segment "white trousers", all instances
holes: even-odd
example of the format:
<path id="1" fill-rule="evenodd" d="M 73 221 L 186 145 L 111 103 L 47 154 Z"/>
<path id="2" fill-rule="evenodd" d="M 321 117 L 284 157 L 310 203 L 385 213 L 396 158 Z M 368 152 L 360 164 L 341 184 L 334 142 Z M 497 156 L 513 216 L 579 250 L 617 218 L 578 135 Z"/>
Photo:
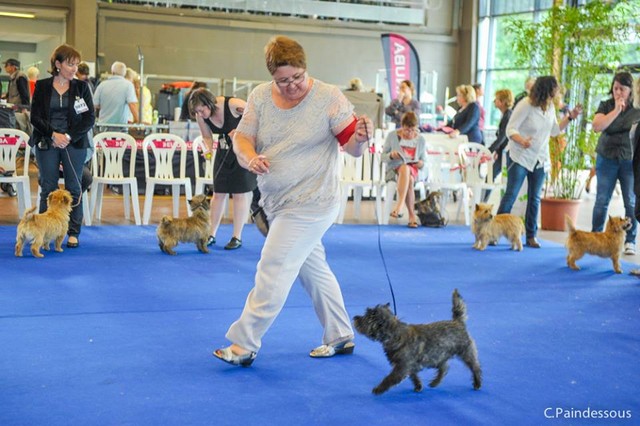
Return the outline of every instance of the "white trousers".
<path id="1" fill-rule="evenodd" d="M 295 279 L 299 277 L 303 287 L 311 297 L 316 313 L 324 329 L 323 344 L 330 344 L 353 338 L 353 332 L 338 282 L 328 265 L 321 239 L 336 218 L 340 206 L 336 206 L 328 214 L 302 211 L 280 213 L 270 219 L 270 227 L 257 268 L 254 288 L 250 291 L 240 318 L 232 324 L 226 335 L 229 340 L 245 349 L 257 352 L 261 346 L 261 339 L 282 309 Z"/>

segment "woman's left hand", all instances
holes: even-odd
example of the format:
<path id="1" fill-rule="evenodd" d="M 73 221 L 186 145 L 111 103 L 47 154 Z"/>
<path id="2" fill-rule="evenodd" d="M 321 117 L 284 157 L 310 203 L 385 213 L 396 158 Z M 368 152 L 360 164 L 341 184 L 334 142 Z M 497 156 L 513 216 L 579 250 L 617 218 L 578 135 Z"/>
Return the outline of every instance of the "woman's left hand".
<path id="1" fill-rule="evenodd" d="M 459 136 L 460 134 L 461 133 L 457 130 L 455 130 L 450 133 L 449 132 L 449 137 L 451 138 L 455 138 Z"/>
<path id="2" fill-rule="evenodd" d="M 364 143 L 369 141 L 373 136 L 373 132 L 374 130 L 372 121 L 365 115 L 361 115 L 357 120 L 355 131 L 355 138 L 358 143 Z"/>
<path id="3" fill-rule="evenodd" d="M 583 111 L 583 107 L 581 104 L 577 104 L 569 114 L 570 119 L 574 119 L 578 117 Z"/>

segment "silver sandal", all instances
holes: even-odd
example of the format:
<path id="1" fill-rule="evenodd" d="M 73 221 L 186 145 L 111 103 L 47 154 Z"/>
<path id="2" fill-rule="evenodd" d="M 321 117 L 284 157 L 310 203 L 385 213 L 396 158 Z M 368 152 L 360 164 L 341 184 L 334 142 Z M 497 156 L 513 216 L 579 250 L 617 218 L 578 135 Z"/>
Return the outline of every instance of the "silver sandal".
<path id="1" fill-rule="evenodd" d="M 330 345 L 322 345 L 312 350 L 309 355 L 314 358 L 323 358 L 332 357 L 336 355 L 343 355 L 352 354 L 354 351 L 355 345 L 352 341 L 348 340 L 340 343 L 334 346 Z"/>
<path id="2" fill-rule="evenodd" d="M 213 355 L 217 358 L 225 362 L 233 365 L 245 367 L 249 367 L 253 362 L 257 356 L 257 352 L 249 352 L 243 355 L 236 355 L 231 349 L 231 347 L 226 347 L 224 348 L 218 349 L 213 352 Z"/>

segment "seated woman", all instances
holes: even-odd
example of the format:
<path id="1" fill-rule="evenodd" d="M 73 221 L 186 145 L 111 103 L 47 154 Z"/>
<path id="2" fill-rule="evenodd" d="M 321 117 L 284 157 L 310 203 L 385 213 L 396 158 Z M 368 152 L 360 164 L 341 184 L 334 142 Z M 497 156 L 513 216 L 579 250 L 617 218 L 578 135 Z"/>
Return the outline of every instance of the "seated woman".
<path id="1" fill-rule="evenodd" d="M 418 227 L 417 217 L 414 210 L 415 199 L 414 186 L 418 174 L 418 170 L 423 168 L 426 158 L 425 141 L 418 129 L 418 117 L 414 112 L 410 111 L 404 114 L 401 119 L 401 128 L 389 133 L 386 139 L 381 160 L 387 163 L 386 181 L 397 180 L 397 198 L 396 203 L 391 213 L 391 217 L 397 218 L 401 217 L 399 212 L 403 203 L 406 204 L 409 214 L 409 227 L 414 228 Z"/>
<path id="2" fill-rule="evenodd" d="M 483 136 L 479 126 L 480 118 L 480 108 L 476 101 L 476 93 L 474 88 L 470 85 L 461 85 L 456 87 L 456 98 L 457 102 L 461 107 L 453 118 L 451 126 L 455 130 L 448 135 L 453 139 L 461 134 L 467 135 L 469 142 L 475 142 L 483 144 Z"/>

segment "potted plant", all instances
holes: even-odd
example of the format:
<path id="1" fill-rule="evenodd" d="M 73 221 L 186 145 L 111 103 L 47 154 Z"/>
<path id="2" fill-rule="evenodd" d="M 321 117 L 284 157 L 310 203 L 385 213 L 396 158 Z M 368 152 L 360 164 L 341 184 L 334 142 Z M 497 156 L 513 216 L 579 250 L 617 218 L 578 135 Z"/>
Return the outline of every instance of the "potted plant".
<path id="1" fill-rule="evenodd" d="M 573 121 L 560 141 L 550 141 L 550 151 L 552 162 L 552 171 L 548 177 L 541 206 L 542 229 L 564 230 L 564 213 L 548 213 L 548 204 L 578 204 L 584 186 L 580 178 L 586 166 L 585 156 L 590 154 L 586 148 L 598 138 L 588 129 L 595 110 L 594 97 L 607 92 L 610 79 L 608 73 L 616 69 L 625 50 L 625 45 L 635 27 L 633 22 L 639 15 L 640 7 L 632 0 L 622 0 L 615 2 L 592 1 L 581 7 L 564 6 L 563 0 L 554 0 L 554 5 L 544 16 L 541 21 L 527 21 L 515 18 L 507 21 L 506 29 L 514 38 L 514 53 L 519 63 L 529 65 L 533 73 L 540 75 L 554 75 L 566 93 L 564 101 L 571 105 L 583 104 L 583 114 Z M 546 222 L 550 215 L 552 219 L 558 219 L 554 225 Z M 577 217 L 577 207 L 573 206 L 572 216 Z"/>

